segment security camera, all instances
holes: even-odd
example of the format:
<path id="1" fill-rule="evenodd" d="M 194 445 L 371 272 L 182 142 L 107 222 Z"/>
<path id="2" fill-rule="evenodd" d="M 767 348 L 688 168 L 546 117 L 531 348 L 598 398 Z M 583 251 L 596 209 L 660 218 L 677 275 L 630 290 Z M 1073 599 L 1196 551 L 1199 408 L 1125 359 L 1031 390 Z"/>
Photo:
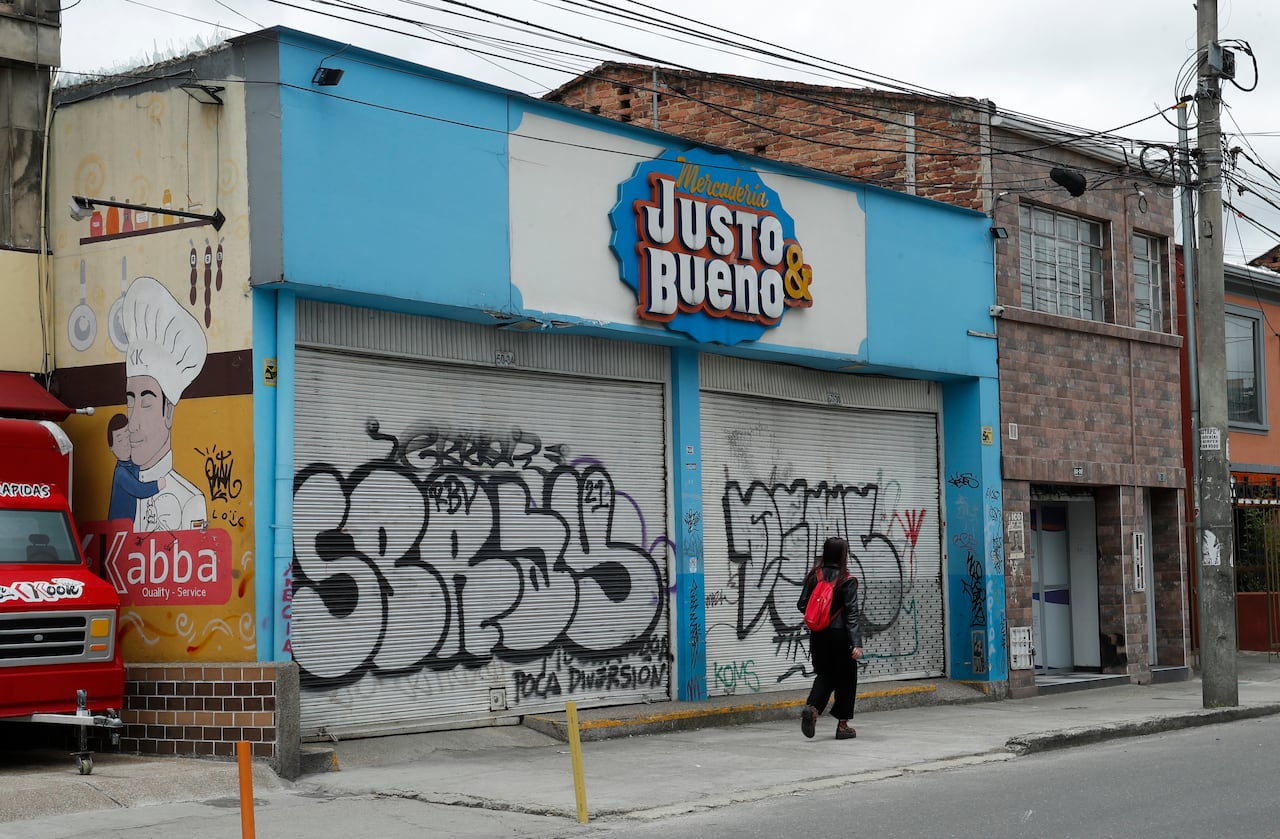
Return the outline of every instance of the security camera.
<path id="1" fill-rule="evenodd" d="M 994 305 L 989 307 L 989 315 L 994 318 L 1002 317 L 1005 310 L 1003 306 L 999 305 Z"/>

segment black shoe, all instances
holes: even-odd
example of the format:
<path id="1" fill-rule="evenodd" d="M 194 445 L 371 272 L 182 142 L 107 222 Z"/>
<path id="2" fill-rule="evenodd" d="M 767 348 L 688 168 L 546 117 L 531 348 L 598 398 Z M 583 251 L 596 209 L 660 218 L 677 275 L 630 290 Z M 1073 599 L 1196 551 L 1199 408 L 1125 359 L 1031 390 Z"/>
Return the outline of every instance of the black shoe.
<path id="1" fill-rule="evenodd" d="M 815 734 L 816 719 L 818 715 L 817 709 L 812 706 L 806 705 L 802 711 L 801 720 L 801 728 L 805 737 L 809 738 L 813 738 Z"/>
<path id="2" fill-rule="evenodd" d="M 838 725 L 835 734 L 835 739 L 839 740 L 852 739 L 857 737 L 856 729 L 848 725 L 842 720 Z"/>

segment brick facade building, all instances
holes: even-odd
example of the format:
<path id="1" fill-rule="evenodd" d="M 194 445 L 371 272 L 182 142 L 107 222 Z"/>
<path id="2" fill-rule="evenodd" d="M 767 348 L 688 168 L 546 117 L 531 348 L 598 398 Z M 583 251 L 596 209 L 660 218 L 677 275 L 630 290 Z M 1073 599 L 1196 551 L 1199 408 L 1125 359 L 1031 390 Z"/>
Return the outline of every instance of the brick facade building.
<path id="1" fill-rule="evenodd" d="M 991 214 L 996 268 L 992 333 L 999 355 L 1005 549 L 1003 554 L 1008 638 L 1029 639 L 1034 652 L 1026 657 L 1011 649 L 1008 688 L 1012 696 L 1028 695 L 1093 674 L 1114 675 L 1139 683 L 1185 676 L 1190 646 L 1183 540 L 1186 475 L 1183 468 L 1177 295 L 1170 276 L 1175 214 L 1171 185 L 1149 176 L 1125 147 L 1102 138 L 1083 138 L 996 109 L 992 102 L 772 81 L 608 62 L 547 95 L 548 100 L 707 144 L 792 163 Z M 951 661 L 964 661 L 971 651 L 952 648 Z"/>

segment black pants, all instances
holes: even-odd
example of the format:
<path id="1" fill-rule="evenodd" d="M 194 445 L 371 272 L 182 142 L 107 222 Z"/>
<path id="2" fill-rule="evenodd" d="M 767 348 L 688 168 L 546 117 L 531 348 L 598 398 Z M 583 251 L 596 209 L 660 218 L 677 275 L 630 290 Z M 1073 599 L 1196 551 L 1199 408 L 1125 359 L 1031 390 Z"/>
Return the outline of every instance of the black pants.
<path id="1" fill-rule="evenodd" d="M 834 698 L 830 713 L 837 719 L 846 720 L 853 717 L 857 683 L 857 663 L 852 657 L 847 631 L 842 628 L 822 630 L 811 634 L 810 654 L 815 673 L 815 678 L 806 703 L 822 713 L 834 692 Z"/>

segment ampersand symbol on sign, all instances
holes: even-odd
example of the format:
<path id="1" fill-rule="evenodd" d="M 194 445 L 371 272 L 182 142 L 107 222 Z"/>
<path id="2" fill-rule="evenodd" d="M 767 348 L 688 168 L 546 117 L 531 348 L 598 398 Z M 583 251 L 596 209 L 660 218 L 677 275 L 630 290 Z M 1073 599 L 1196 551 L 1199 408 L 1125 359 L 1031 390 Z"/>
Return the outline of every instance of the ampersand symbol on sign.
<path id="1" fill-rule="evenodd" d="M 787 296 L 796 299 L 813 301 L 808 287 L 812 281 L 812 270 L 810 266 L 804 265 L 802 248 L 798 244 L 792 243 L 787 248 L 785 254 L 787 269 L 784 275 L 784 282 Z"/>

